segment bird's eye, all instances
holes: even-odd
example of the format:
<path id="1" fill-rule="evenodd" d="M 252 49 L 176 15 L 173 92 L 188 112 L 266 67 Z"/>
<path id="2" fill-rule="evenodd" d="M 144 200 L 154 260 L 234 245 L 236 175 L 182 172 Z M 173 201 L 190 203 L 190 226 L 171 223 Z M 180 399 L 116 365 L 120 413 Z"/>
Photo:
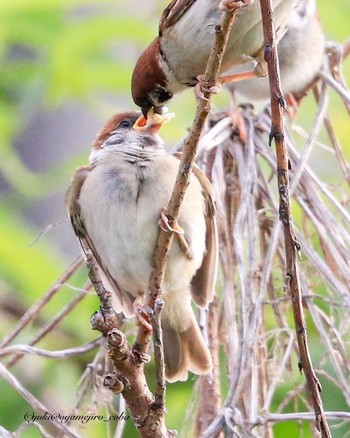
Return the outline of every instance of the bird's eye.
<path id="1" fill-rule="evenodd" d="M 129 128 L 131 125 L 129 121 L 128 120 L 124 120 L 120 122 L 118 126 L 118 128 Z"/>
<path id="2" fill-rule="evenodd" d="M 158 96 L 159 102 L 166 102 L 170 100 L 173 96 L 173 95 L 166 90 L 160 90 Z"/>
<path id="3" fill-rule="evenodd" d="M 171 99 L 173 95 L 166 89 L 163 87 L 158 87 L 153 91 L 149 93 L 149 97 L 154 106 L 160 106 Z"/>

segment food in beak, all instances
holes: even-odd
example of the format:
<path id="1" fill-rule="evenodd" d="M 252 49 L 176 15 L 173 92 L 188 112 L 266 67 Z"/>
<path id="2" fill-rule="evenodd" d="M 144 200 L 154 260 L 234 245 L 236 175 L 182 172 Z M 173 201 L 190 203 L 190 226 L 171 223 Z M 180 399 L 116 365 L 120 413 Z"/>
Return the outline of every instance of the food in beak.
<path id="1" fill-rule="evenodd" d="M 147 119 L 142 115 L 138 118 L 133 127 L 133 129 L 140 131 L 147 132 L 157 133 L 160 129 L 164 123 L 166 123 L 176 115 L 173 113 L 167 113 L 159 114 L 155 113 L 153 108 L 149 110 L 147 115 Z"/>

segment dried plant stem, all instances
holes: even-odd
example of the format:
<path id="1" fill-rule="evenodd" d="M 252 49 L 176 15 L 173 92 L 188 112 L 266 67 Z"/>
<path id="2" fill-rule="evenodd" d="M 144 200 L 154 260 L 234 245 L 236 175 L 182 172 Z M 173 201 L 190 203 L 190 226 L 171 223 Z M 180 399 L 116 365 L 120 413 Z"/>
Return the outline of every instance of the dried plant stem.
<path id="1" fill-rule="evenodd" d="M 310 412 L 296 412 L 292 413 L 267 413 L 264 417 L 260 417 L 252 421 L 245 421 L 246 425 L 256 426 L 268 423 L 270 422 L 275 423 L 285 422 L 292 421 L 298 421 L 302 420 L 306 421 L 310 421 L 314 418 L 314 413 Z M 325 412 L 325 413 L 329 419 L 342 419 L 350 422 L 350 412 L 333 411 Z"/>
<path id="2" fill-rule="evenodd" d="M 162 300 L 157 299 L 155 303 L 154 312 L 154 318 L 152 318 L 153 337 L 154 349 L 155 364 L 156 370 L 156 383 L 155 398 L 154 407 L 158 409 L 163 409 L 165 402 L 165 394 L 166 390 L 165 377 L 164 352 L 162 334 L 162 330 L 159 316 L 161 311 L 164 304 Z"/>
<path id="3" fill-rule="evenodd" d="M 211 375 L 201 376 L 199 383 L 199 407 L 197 411 L 196 432 L 196 436 L 200 436 L 201 432 L 205 430 L 218 414 L 221 405 L 220 384 L 219 348 L 220 346 L 218 330 L 218 308 L 217 299 L 215 298 L 210 304 L 208 310 L 208 342 L 213 360 L 213 370 Z M 207 403 L 209 399 L 211 403 Z"/>
<path id="4" fill-rule="evenodd" d="M 43 297 L 34 304 L 22 317 L 19 321 L 14 329 L 4 338 L 0 345 L 0 349 L 8 345 L 23 329 L 27 325 L 36 317 L 38 313 L 50 300 L 61 288 L 63 283 L 65 283 L 77 270 L 82 264 L 83 260 L 81 256 L 78 256 L 72 263 L 69 267 L 46 293 Z"/>
<path id="5" fill-rule="evenodd" d="M 31 339 L 28 343 L 29 346 L 33 346 L 41 340 L 49 333 L 63 320 L 65 316 L 69 314 L 72 310 L 86 295 L 88 290 L 91 286 L 90 282 L 87 282 L 83 287 L 79 294 L 74 297 L 54 318 L 39 330 L 35 337 Z M 8 368 L 10 368 L 18 362 L 22 357 L 22 354 L 17 354 L 11 361 L 8 365 Z"/>
<path id="6" fill-rule="evenodd" d="M 220 350 L 219 319 L 219 309 L 218 300 L 215 295 L 213 300 L 209 305 L 207 311 L 203 310 L 199 313 L 207 320 L 207 341 L 211 354 L 213 363 L 213 367 L 211 375 L 202 376 L 199 381 L 199 405 L 197 411 L 196 426 L 196 436 L 199 436 L 211 423 L 216 417 L 220 411 L 221 401 L 220 376 L 220 367 L 219 354 Z M 215 154 L 209 154 L 206 161 L 206 166 L 202 165 L 209 180 L 213 181 L 212 169 L 215 159 Z M 223 436 L 221 432 L 217 436 L 221 438 Z M 199 146 L 200 149 L 203 136 L 202 137 Z M 207 400 L 211 400 L 210 404 Z"/>
<path id="7" fill-rule="evenodd" d="M 61 359 L 79 355 L 83 354 L 96 348 L 101 345 L 102 341 L 102 337 L 90 342 L 80 346 L 64 350 L 51 351 L 31 346 L 27 344 L 21 344 L 13 345 L 0 349 L 0 357 L 12 354 L 17 354 L 22 357 L 24 354 L 35 355 L 45 357 Z"/>
<path id="8" fill-rule="evenodd" d="M 341 96 L 343 100 L 346 105 L 350 105 L 350 92 L 342 85 L 338 83 L 335 79 L 330 76 L 325 72 L 321 70 L 319 73 L 319 76 L 332 88 Z"/>
<path id="9" fill-rule="evenodd" d="M 338 161 L 343 173 L 345 179 L 350 183 L 350 167 L 343 155 L 340 144 L 337 137 L 332 125 L 330 119 L 328 112 L 326 112 L 324 119 L 324 124 L 330 140 L 336 154 Z M 320 94 L 318 88 L 314 86 L 313 93 L 318 104 L 320 100 Z"/>
<path id="10" fill-rule="evenodd" d="M 7 381 L 9 383 L 16 389 L 35 411 L 43 415 L 50 414 L 50 409 L 44 405 L 31 393 L 24 387 L 21 383 L 4 365 L 0 363 L 0 377 Z M 51 424 L 58 430 L 55 432 L 62 431 L 66 434 L 65 435 L 71 438 L 79 438 L 81 437 L 66 425 L 57 421 Z"/>
<path id="11" fill-rule="evenodd" d="M 270 139 L 275 138 L 277 161 L 277 174 L 280 204 L 279 209 L 279 214 L 283 229 L 285 246 L 287 283 L 292 303 L 295 326 L 300 357 L 299 371 L 304 371 L 315 414 L 316 426 L 321 433 L 323 438 L 331 437 L 320 394 L 321 390 L 320 384 L 316 376 L 312 365 L 307 342 L 307 331 L 303 308 L 296 258 L 300 246 L 295 235 L 291 213 L 291 204 L 289 192 L 288 163 L 288 156 L 284 136 L 283 113 L 283 98 L 280 86 L 277 55 L 273 24 L 273 12 L 271 0 L 260 0 L 262 14 L 265 44 L 265 58 L 268 64 L 269 78 L 271 94 L 271 105 L 272 123 Z"/>

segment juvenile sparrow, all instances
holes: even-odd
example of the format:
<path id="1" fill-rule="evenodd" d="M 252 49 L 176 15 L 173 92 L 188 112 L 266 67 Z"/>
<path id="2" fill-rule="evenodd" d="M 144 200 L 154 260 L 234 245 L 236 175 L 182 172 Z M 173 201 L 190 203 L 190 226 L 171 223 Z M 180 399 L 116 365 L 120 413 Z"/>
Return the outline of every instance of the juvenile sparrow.
<path id="1" fill-rule="evenodd" d="M 318 18 L 316 12 L 316 4 L 315 0 L 299 0 L 299 4 L 293 12 L 287 22 L 287 30 L 277 47 L 278 51 L 280 75 L 283 94 L 292 94 L 299 98 L 315 78 L 321 66 L 325 47 L 325 38 Z M 230 89 L 236 91 L 246 99 L 254 101 L 263 100 L 268 100 L 270 96 L 269 82 L 267 78 L 255 78 L 227 85 Z M 246 65 L 234 71 L 235 72 L 247 70 L 251 70 L 251 65 Z"/>
<path id="2" fill-rule="evenodd" d="M 103 126 L 92 146 L 90 165 L 79 168 L 75 173 L 66 197 L 67 211 L 83 252 L 91 250 L 97 262 L 105 289 L 113 291 L 113 305 L 117 312 L 123 312 L 128 317 L 136 316 L 147 327 L 147 323 L 140 315 L 140 307 L 148 288 L 148 280 L 153 267 L 152 258 L 159 230 L 158 218 L 165 216 L 164 209 L 168 204 L 179 166 L 179 158 L 169 154 L 157 132 L 161 126 L 163 118 L 156 114 L 147 120 L 138 112 L 126 112 L 115 115 Z M 167 381 L 186 380 L 188 370 L 198 374 L 208 373 L 212 366 L 211 357 L 200 331 L 191 304 L 191 298 L 200 307 L 205 307 L 212 300 L 216 277 L 218 246 L 214 204 L 211 185 L 199 168 L 195 167 L 181 207 L 179 223 L 184 235 L 176 234 L 170 251 L 164 280 L 162 297 L 164 304 L 161 320 L 163 332 Z M 189 247 L 183 247 L 184 239 Z"/>
<path id="3" fill-rule="evenodd" d="M 218 8 L 224 9 L 226 4 L 239 3 L 230 0 L 173 0 L 164 11 L 159 23 L 159 34 L 140 56 L 135 66 L 132 77 L 132 94 L 134 101 L 141 109 L 145 116 L 150 108 L 154 107 L 156 112 L 161 112 L 161 107 L 177 93 L 194 86 L 198 83 L 198 77 L 204 74 L 209 55 L 214 41 L 215 27 L 219 23 L 222 11 Z M 225 72 L 252 59 L 256 62 L 255 71 L 250 76 L 262 76 L 267 74 L 264 58 L 264 43 L 261 14 L 259 1 L 255 0 L 251 5 L 251 0 L 245 0 L 235 19 L 221 67 L 221 73 Z M 285 30 L 285 23 L 295 6 L 298 0 L 273 0 L 275 26 L 277 38 L 281 38 Z M 232 76 L 218 80 L 220 84 L 233 80 Z"/>

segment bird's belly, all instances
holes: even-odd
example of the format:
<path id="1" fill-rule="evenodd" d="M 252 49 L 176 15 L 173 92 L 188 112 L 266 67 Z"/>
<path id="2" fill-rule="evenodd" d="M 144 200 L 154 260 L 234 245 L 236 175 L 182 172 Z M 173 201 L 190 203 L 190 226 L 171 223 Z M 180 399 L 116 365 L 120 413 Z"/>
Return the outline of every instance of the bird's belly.
<path id="1" fill-rule="evenodd" d="M 215 2 L 210 6 L 214 9 L 210 14 L 205 6 L 208 2 L 204 2 L 202 10 L 198 1 L 198 8 L 192 7 L 179 21 L 176 25 L 165 31 L 162 46 L 169 66 L 171 70 L 181 84 L 194 85 L 190 83 L 199 75 L 204 74 L 205 69 L 214 40 L 215 26 L 219 23 L 221 14 Z M 259 1 L 255 1 L 251 6 L 240 10 L 234 22 L 222 63 L 221 72 L 226 71 L 245 62 L 250 58 L 255 58 L 263 47 L 264 41 Z M 273 0 L 275 28 L 284 28 L 284 24 L 294 8 L 295 0 Z"/>
<path id="2" fill-rule="evenodd" d="M 156 183 L 152 178 L 146 178 L 141 181 L 136 178 L 131 180 L 122 181 L 120 175 L 115 175 L 115 182 L 109 174 L 108 188 L 109 202 L 105 201 L 106 197 L 96 189 L 92 193 L 90 207 L 82 208 L 82 212 L 88 232 L 103 263 L 120 286 L 134 296 L 147 290 L 148 282 L 153 266 L 153 255 L 159 231 L 158 223 L 161 209 L 167 206 L 171 193 L 176 174 L 174 172 L 174 180 L 157 175 Z M 193 275 L 200 265 L 205 247 L 205 225 L 198 226 L 198 222 L 204 222 L 203 214 L 199 214 L 199 220 L 197 215 L 186 215 L 186 219 L 183 224 L 180 217 L 180 225 L 184 228 L 186 237 L 191 244 L 191 249 L 194 254 L 194 260 L 187 259 L 181 251 L 177 242 L 176 237 L 170 252 L 164 283 L 164 290 L 171 289 L 181 289 L 188 286 Z M 98 186 L 107 188 L 106 184 L 94 185 Z M 81 197 L 83 202 L 84 194 L 82 190 Z"/>
<path id="3" fill-rule="evenodd" d="M 135 296 L 146 289 L 148 280 L 152 267 L 152 257 L 158 232 L 158 215 L 157 208 L 152 208 L 150 201 L 147 209 L 144 208 L 142 195 L 137 195 L 139 188 L 135 185 L 134 190 L 119 190 L 123 186 L 119 180 L 115 191 L 110 193 L 109 205 L 105 205 L 105 201 L 101 201 L 102 197 L 97 194 L 94 200 L 94 205 L 101 219 L 98 227 L 93 225 L 93 215 L 85 212 L 86 227 L 100 257 L 103 263 L 120 286 Z M 123 187 L 130 186 L 130 180 Z"/>

